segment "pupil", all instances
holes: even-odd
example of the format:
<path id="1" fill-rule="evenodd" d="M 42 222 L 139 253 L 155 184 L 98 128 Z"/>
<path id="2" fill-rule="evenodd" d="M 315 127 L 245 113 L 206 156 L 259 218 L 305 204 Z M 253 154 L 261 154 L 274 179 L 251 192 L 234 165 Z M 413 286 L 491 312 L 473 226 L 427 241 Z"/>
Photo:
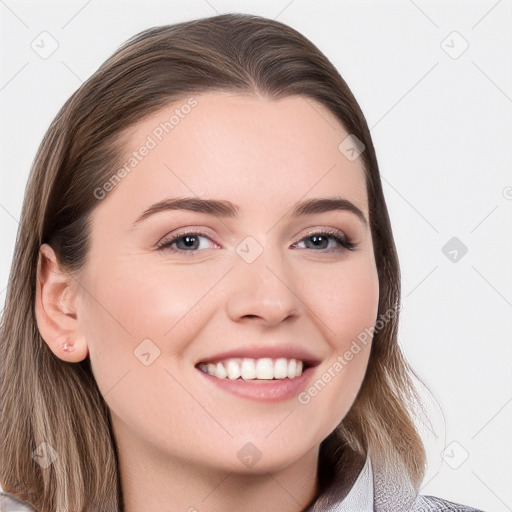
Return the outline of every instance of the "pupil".
<path id="1" fill-rule="evenodd" d="M 190 247 L 194 246 L 195 242 L 196 242 L 196 238 L 195 237 L 187 236 L 183 239 L 185 240 L 185 245 L 190 248 Z"/>
<path id="2" fill-rule="evenodd" d="M 320 235 L 313 235 L 313 237 L 312 237 L 314 245 L 317 246 L 321 245 L 321 243 L 325 241 L 324 237 Z M 315 243 L 318 242 L 320 243 Z"/>

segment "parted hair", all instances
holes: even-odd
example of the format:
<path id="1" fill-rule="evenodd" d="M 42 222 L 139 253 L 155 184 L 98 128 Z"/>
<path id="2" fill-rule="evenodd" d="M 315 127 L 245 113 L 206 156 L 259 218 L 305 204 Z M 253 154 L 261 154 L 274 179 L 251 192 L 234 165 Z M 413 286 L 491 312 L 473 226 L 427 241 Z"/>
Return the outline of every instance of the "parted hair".
<path id="1" fill-rule="evenodd" d="M 39 246 L 47 242 L 55 251 L 62 268 L 72 276 L 79 273 L 87 258 L 91 232 L 90 217 L 99 200 L 93 192 L 107 183 L 121 163 L 127 129 L 165 106 L 201 93 L 217 91 L 259 95 L 271 101 L 296 94 L 321 103 L 335 115 L 346 131 L 364 143 L 362 158 L 369 205 L 369 218 L 380 289 L 378 317 L 394 310 L 395 314 L 374 331 L 367 370 L 355 402 L 341 423 L 321 444 L 319 459 L 319 492 L 309 510 L 317 510 L 328 501 L 334 479 L 366 455 L 399 474 L 418 488 L 425 472 L 425 451 L 413 418 L 420 403 L 414 385 L 415 374 L 403 356 L 397 340 L 400 303 L 400 269 L 370 131 L 356 99 L 335 67 L 313 43 L 286 24 L 254 15 L 232 13 L 148 29 L 129 39 L 65 102 L 43 138 L 29 174 L 0 326 L 0 394 L 1 398 L 0 459 L 0 484 L 4 490 L 32 504 L 39 512 L 116 512 L 124 510 L 117 455 L 109 411 L 92 374 L 89 357 L 78 363 L 68 363 L 56 357 L 41 337 L 35 315 L 35 292 Z M 43 443 L 48 443 L 59 456 L 47 469 L 36 463 L 31 454 Z"/>

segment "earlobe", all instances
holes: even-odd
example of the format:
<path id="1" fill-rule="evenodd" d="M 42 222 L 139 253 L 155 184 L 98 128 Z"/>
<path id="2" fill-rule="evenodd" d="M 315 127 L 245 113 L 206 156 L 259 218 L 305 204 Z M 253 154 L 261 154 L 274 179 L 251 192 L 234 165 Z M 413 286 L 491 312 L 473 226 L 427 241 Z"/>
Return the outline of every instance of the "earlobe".
<path id="1" fill-rule="evenodd" d="M 78 362 L 86 358 L 88 354 L 88 349 L 86 341 L 79 330 L 78 315 L 76 307 L 78 303 L 77 296 L 78 288 L 76 279 L 69 273 L 61 269 L 54 251 L 50 245 L 42 244 L 39 250 L 37 268 L 35 302 L 35 312 L 38 328 L 44 341 L 58 358 L 68 362 Z"/>

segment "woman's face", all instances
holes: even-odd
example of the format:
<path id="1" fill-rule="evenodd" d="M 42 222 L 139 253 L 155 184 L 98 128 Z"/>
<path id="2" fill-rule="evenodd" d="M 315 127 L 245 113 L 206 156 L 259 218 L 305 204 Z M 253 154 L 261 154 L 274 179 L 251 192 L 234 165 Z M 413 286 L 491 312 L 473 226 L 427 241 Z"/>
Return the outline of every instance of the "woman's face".
<path id="1" fill-rule="evenodd" d="M 330 111 L 317 102 L 296 96 L 274 101 L 249 96 L 211 93 L 173 104 L 135 126 L 129 133 L 122 171 L 102 190 L 110 190 L 93 211 L 91 249 L 80 279 L 79 326 L 87 343 L 94 375 L 111 412 L 118 444 L 167 463 L 172 460 L 239 472 L 267 471 L 285 467 L 310 453 L 316 457 L 319 444 L 333 431 L 352 405 L 364 377 L 371 343 L 354 345 L 358 335 L 376 323 L 379 289 L 368 217 L 368 208 L 362 160 L 344 150 L 348 134 Z M 161 208 L 139 220 L 154 204 L 191 198 L 172 209 Z M 333 210 L 334 202 L 299 211 L 301 203 L 326 199 L 344 200 Z M 346 248 L 338 239 L 349 241 L 354 247 Z M 361 214 L 342 206 L 352 204 Z"/>

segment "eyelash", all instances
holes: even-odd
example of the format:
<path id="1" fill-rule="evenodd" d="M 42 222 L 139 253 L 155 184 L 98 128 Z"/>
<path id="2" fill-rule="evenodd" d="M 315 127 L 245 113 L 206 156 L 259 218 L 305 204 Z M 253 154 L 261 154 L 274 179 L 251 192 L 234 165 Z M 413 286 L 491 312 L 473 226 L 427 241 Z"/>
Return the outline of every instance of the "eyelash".
<path id="1" fill-rule="evenodd" d="M 323 236 L 334 240 L 342 247 L 335 249 L 321 249 L 320 252 L 328 252 L 326 253 L 348 250 L 355 250 L 356 245 L 348 240 L 342 233 L 342 232 L 336 229 L 324 229 L 326 230 L 315 231 L 310 233 L 300 240 L 294 243 L 294 246 L 307 239 L 316 236 Z M 189 253 L 200 252 L 196 250 L 186 250 L 173 248 L 170 246 L 177 241 L 188 236 L 202 236 L 210 239 L 209 235 L 201 231 L 191 231 L 178 234 L 169 239 L 166 239 L 156 246 L 157 250 L 162 251 L 168 251 L 176 253 Z"/>

